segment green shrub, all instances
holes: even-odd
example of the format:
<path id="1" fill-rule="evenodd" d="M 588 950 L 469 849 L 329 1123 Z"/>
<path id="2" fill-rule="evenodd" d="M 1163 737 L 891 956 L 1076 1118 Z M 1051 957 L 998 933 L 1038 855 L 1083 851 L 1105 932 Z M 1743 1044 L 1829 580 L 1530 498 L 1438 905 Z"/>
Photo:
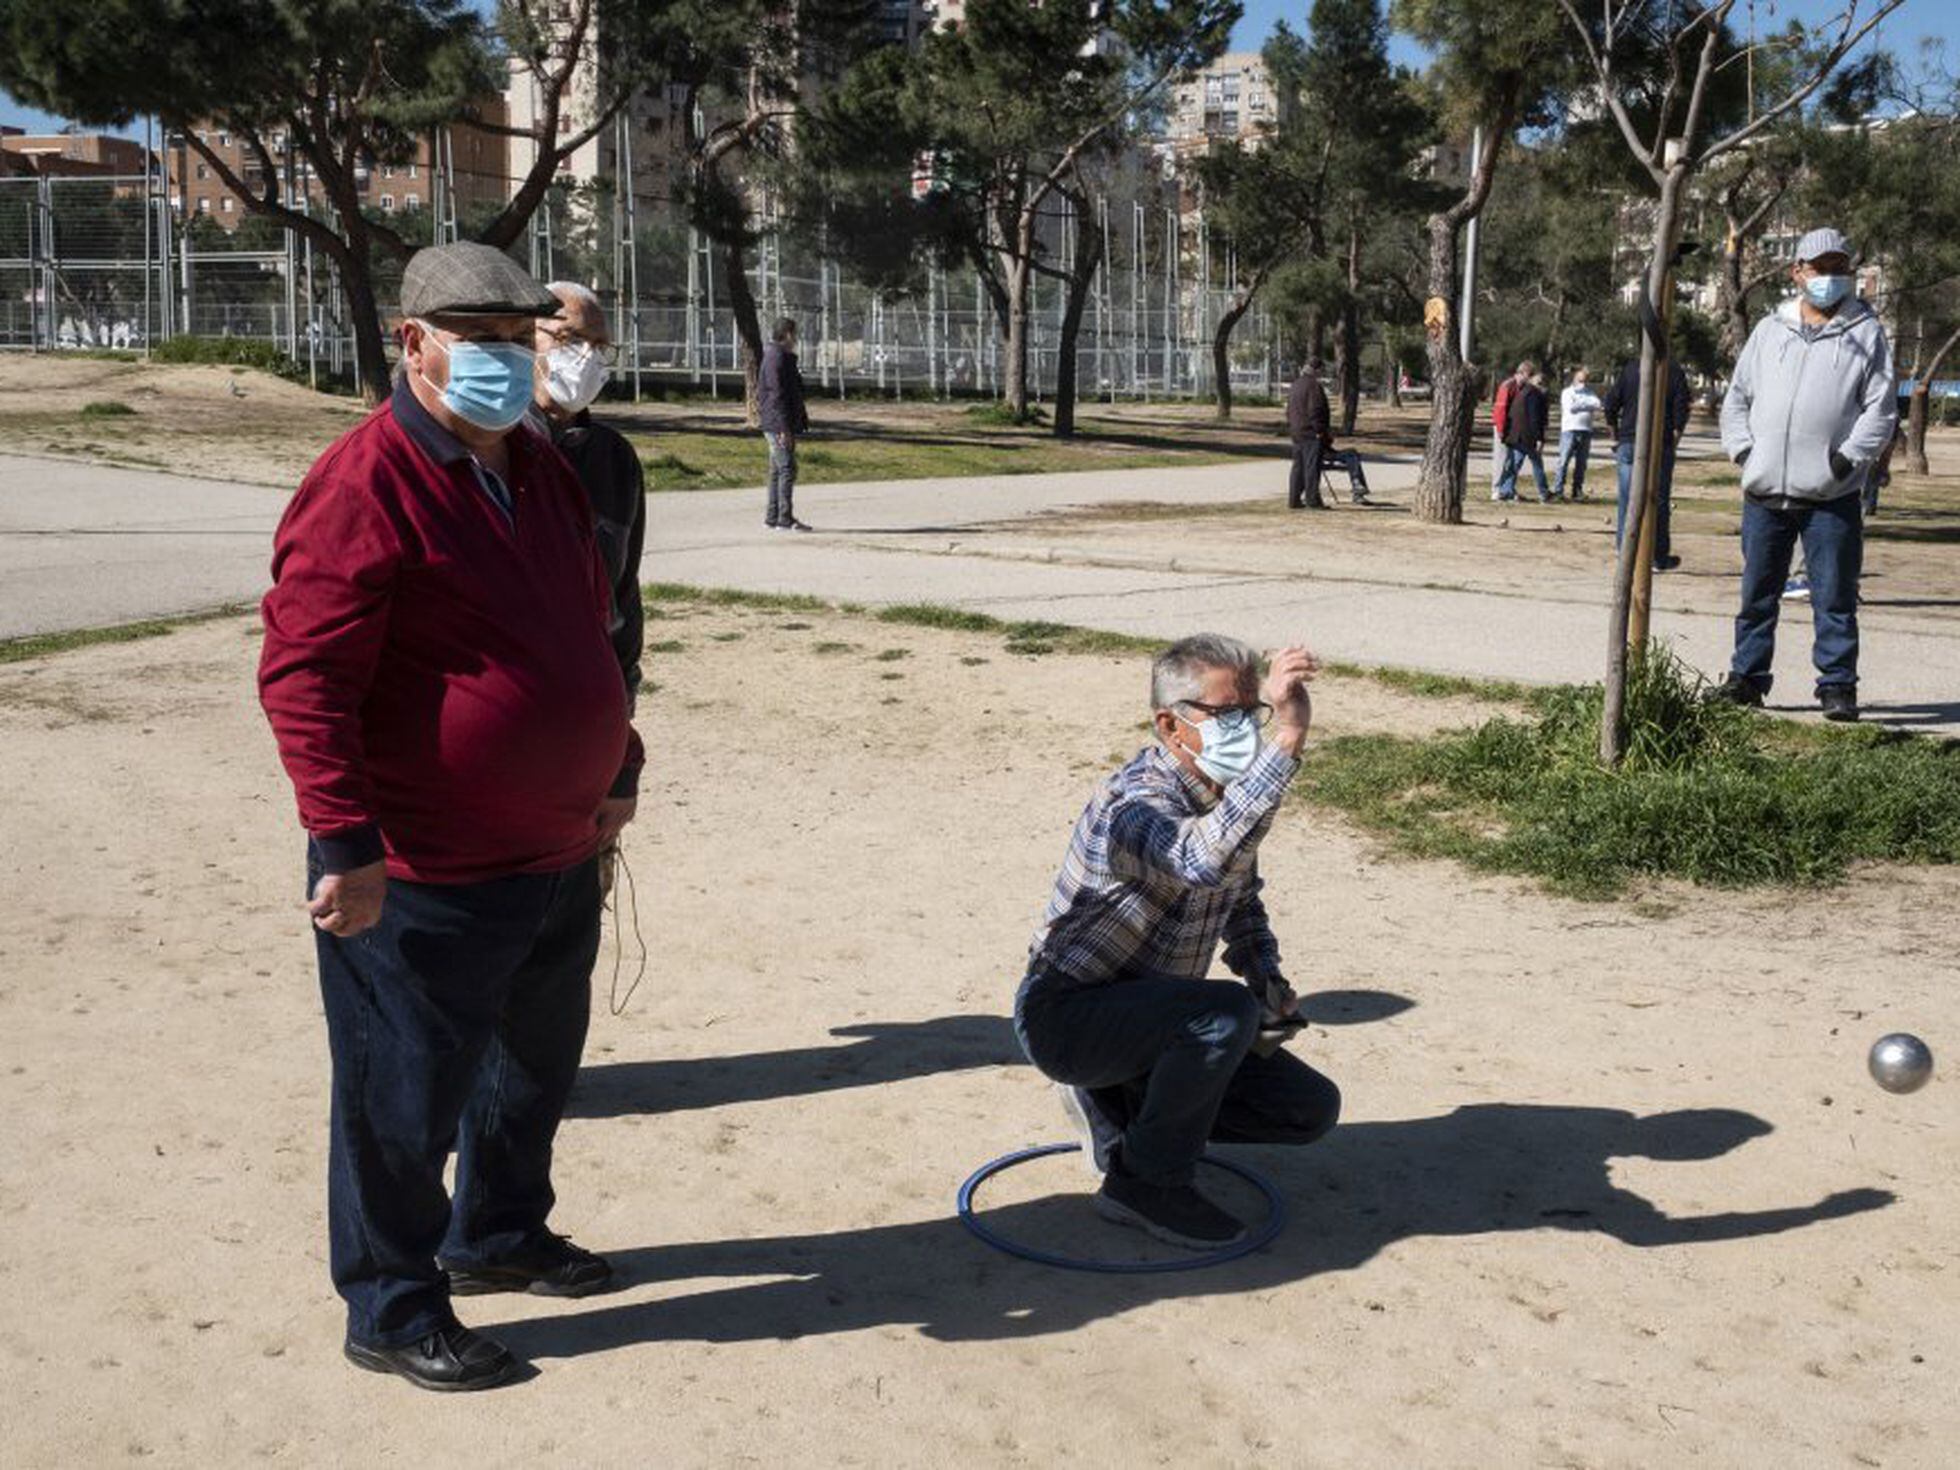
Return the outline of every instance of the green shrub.
<path id="1" fill-rule="evenodd" d="M 78 413 L 81 418 L 92 419 L 133 416 L 136 411 L 126 403 L 114 400 L 97 400 L 85 404 Z"/>
<path id="2" fill-rule="evenodd" d="M 1355 736 L 1328 741 L 1302 771 L 1305 795 L 1347 812 L 1410 854 L 1453 858 L 1478 868 L 1537 876 L 1557 891 L 1611 897 L 1636 877 L 1670 877 L 1723 886 L 1835 883 L 1860 861 L 1960 862 L 1960 746 L 1869 728 L 1843 731 L 1797 726 L 1703 699 L 1701 683 L 1658 646 L 1629 670 L 1629 751 L 1619 770 L 1601 767 L 1595 753 L 1604 692 L 1598 685 L 1538 693 L 1535 719 L 1495 718 L 1478 727 L 1418 740 Z"/>
<path id="3" fill-rule="evenodd" d="M 258 339 L 190 336 L 177 336 L 156 344 L 152 352 L 152 362 L 179 365 L 217 365 L 258 369 L 292 381 L 306 381 L 305 367 L 291 358 L 274 343 Z"/>

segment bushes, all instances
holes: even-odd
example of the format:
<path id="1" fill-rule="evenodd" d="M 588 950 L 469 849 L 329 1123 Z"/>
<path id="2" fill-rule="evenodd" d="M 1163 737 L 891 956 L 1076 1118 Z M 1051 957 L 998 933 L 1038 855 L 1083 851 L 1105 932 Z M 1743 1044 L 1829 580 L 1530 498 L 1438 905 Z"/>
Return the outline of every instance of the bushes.
<path id="1" fill-rule="evenodd" d="M 306 381 L 306 370 L 270 341 L 241 338 L 177 336 L 155 344 L 151 361 L 165 364 L 230 366 L 258 369 L 292 381 Z"/>
<path id="2" fill-rule="evenodd" d="M 1561 892 L 1610 897 L 1635 877 L 1673 877 L 1720 885 L 1835 882 L 1858 861 L 1960 862 L 1960 746 L 1870 729 L 1841 731 L 1799 726 L 1702 700 L 1701 682 L 1658 647 L 1634 665 L 1628 689 L 1629 755 L 1619 771 L 1601 768 L 1595 756 L 1603 692 L 1597 685 L 1538 694 L 1535 719 L 1496 718 L 1479 727 L 1422 740 L 1347 737 L 1329 742 L 1302 772 L 1307 795 L 1345 811 L 1411 854 L 1449 857 L 1483 869 L 1534 875 Z"/>

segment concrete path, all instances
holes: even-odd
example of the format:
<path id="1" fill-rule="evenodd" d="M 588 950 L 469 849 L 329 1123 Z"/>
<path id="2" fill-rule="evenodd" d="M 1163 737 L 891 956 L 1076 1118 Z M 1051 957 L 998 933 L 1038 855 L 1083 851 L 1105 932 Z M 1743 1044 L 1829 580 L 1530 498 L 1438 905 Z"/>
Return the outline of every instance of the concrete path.
<path id="1" fill-rule="evenodd" d="M 805 487 L 798 508 L 822 530 L 806 537 L 762 528 L 760 490 L 674 493 L 651 497 L 646 578 L 874 603 L 936 602 L 1013 619 L 1044 619 L 1166 638 L 1206 626 L 1268 646 L 1303 636 L 1330 659 L 1542 682 L 1597 679 L 1606 646 L 1606 581 L 1564 576 L 1520 591 L 1422 586 L 1388 566 L 1330 576 L 1276 568 L 1273 558 L 1239 558 L 1195 542 L 1187 555 L 1125 559 L 1038 535 L 1002 535 L 998 527 L 1038 513 L 1121 502 L 1216 504 L 1284 494 L 1287 465 L 1273 458 L 1198 467 Z M 0 636 L 120 621 L 255 597 L 264 586 L 269 538 L 285 496 L 277 490 L 0 456 Z M 1863 675 L 1869 709 L 1889 723 L 1960 736 L 1960 625 L 1874 610 L 1867 618 Z M 1697 668 L 1723 669 L 1733 634 L 1729 614 L 1663 605 L 1656 626 Z M 1810 708 L 1808 607 L 1792 602 L 1777 666 L 1779 703 Z M 1415 466 L 1407 462 L 1370 464 L 1370 482 L 1391 497 L 1413 485 Z M 1487 471 L 1473 460 L 1472 493 Z"/>
<path id="2" fill-rule="evenodd" d="M 0 456 L 0 638 L 133 621 L 255 599 L 268 582 L 271 534 L 287 498 L 282 490 L 59 460 Z"/>

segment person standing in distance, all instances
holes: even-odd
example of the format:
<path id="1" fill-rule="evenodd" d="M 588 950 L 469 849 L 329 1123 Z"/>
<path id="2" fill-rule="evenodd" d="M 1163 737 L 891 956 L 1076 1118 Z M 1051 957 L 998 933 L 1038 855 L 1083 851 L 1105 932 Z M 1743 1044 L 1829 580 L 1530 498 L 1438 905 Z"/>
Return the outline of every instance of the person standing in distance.
<path id="1" fill-rule="evenodd" d="M 809 425 L 804 386 L 796 355 L 797 327 L 793 319 L 781 318 L 773 326 L 771 343 L 765 350 L 758 374 L 757 396 L 760 424 L 769 448 L 769 480 L 765 527 L 806 533 L 812 529 L 793 514 L 793 495 L 797 469 L 796 440 L 808 432 Z"/>
<path id="2" fill-rule="evenodd" d="M 309 471 L 276 530 L 258 687 L 307 832 L 307 888 L 332 1063 L 328 1205 L 330 1274 L 348 1309 L 344 1354 L 356 1366 L 445 1392 L 506 1383 L 520 1367 L 506 1348 L 459 1325 L 451 1296 L 498 1290 L 581 1297 L 611 1284 L 609 1263 L 550 1230 L 552 1144 L 580 1062 L 600 930 L 597 855 L 633 817 L 642 752 L 611 641 L 612 597 L 584 493 L 564 459 L 521 423 L 534 400 L 536 323 L 560 303 L 498 250 L 469 241 L 416 252 L 402 278 L 402 370 L 392 397 L 329 449 Z M 446 1160 L 456 1154 L 454 1199 L 443 1189 Z"/>
<path id="3" fill-rule="evenodd" d="M 1290 509 L 1325 508 L 1320 486 L 1323 461 L 1332 444 L 1330 403 L 1321 380 L 1323 365 L 1318 357 L 1307 362 L 1289 391 L 1287 414 L 1288 429 L 1294 452 L 1289 482 L 1288 503 Z"/>
<path id="4" fill-rule="evenodd" d="M 1560 395 L 1559 456 L 1553 491 L 1553 499 L 1567 496 L 1568 470 L 1571 476 L 1569 498 L 1575 502 L 1585 499 L 1583 486 L 1593 433 L 1594 414 L 1601 408 L 1601 399 L 1590 388 L 1588 370 L 1582 366 L 1573 372 L 1570 382 Z"/>
<path id="5" fill-rule="evenodd" d="M 1659 466 L 1654 480 L 1655 550 L 1653 568 L 1664 573 L 1680 566 L 1680 558 L 1671 551 L 1671 483 L 1679 440 L 1688 423 L 1691 407 L 1690 387 L 1680 363 L 1670 360 Z M 1625 534 L 1640 413 L 1640 363 L 1637 354 L 1623 362 L 1614 381 L 1601 401 L 1601 409 L 1616 438 L 1617 509 L 1615 546 L 1617 551 Z"/>
<path id="6" fill-rule="evenodd" d="M 1532 467 L 1538 499 L 1541 503 L 1551 499 L 1543 462 L 1542 448 L 1547 426 L 1547 397 L 1534 364 L 1520 363 L 1517 382 L 1507 408 L 1504 432 L 1506 455 L 1504 469 L 1494 496 L 1501 501 L 1514 501 L 1517 497 L 1516 476 L 1527 460 Z"/>
<path id="7" fill-rule="evenodd" d="M 1820 227 L 1801 237 L 1791 275 L 1798 292 L 1758 323 L 1738 358 L 1720 414 L 1723 450 L 1741 468 L 1743 576 L 1731 671 L 1713 696 L 1738 704 L 1760 706 L 1771 687 L 1775 632 L 1794 547 L 1802 542 L 1813 614 L 1815 693 L 1827 720 L 1857 721 L 1858 596 L 1863 540 L 1860 492 L 1896 429 L 1895 371 L 1890 343 L 1874 310 L 1854 294 L 1851 247 L 1839 230 Z"/>

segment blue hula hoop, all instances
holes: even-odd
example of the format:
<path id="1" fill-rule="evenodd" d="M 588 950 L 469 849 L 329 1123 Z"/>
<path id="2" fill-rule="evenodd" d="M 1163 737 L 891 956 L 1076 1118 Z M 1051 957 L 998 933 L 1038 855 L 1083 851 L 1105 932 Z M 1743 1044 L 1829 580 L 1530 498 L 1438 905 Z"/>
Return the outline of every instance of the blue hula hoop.
<path id="1" fill-rule="evenodd" d="M 1269 1209 L 1265 1221 L 1245 1238 L 1217 1251 L 1171 1260 L 1136 1262 L 1095 1261 L 1048 1252 L 1016 1242 L 992 1230 L 976 1218 L 971 1204 L 978 1187 L 991 1177 L 1021 1163 L 1052 1155 L 1081 1151 L 1079 1143 L 1062 1143 L 1032 1147 L 1005 1154 L 981 1166 L 963 1182 L 956 1197 L 957 1211 L 962 1222 L 980 1241 L 1006 1254 L 1056 1268 L 1110 1274 L 1151 1274 L 1194 1270 L 1220 1265 L 1258 1251 L 1273 1241 L 1283 1231 L 1287 1218 L 1285 1202 L 1271 1182 L 1251 1168 L 1207 1154 L 1199 1161 L 1249 1182 L 1264 1198 Z"/>

